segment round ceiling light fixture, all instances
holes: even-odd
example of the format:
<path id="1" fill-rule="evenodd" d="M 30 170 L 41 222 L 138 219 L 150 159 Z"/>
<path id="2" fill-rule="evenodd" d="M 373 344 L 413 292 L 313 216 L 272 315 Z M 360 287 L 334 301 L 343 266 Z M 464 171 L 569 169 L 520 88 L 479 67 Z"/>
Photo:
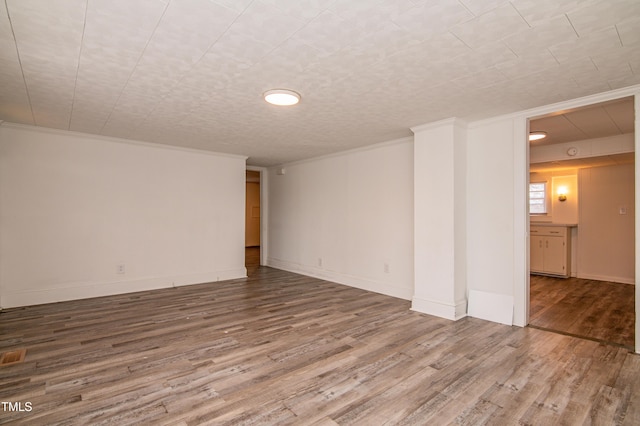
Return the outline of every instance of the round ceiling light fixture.
<path id="1" fill-rule="evenodd" d="M 274 105 L 285 106 L 289 106 L 294 105 L 300 102 L 301 96 L 296 92 L 291 90 L 285 89 L 274 89 L 268 91 L 263 94 L 265 101 L 269 103 Z"/>
<path id="2" fill-rule="evenodd" d="M 529 137 L 529 141 L 534 141 L 546 138 L 547 134 L 546 132 L 542 131 L 533 131 L 535 132 L 530 132 Z"/>

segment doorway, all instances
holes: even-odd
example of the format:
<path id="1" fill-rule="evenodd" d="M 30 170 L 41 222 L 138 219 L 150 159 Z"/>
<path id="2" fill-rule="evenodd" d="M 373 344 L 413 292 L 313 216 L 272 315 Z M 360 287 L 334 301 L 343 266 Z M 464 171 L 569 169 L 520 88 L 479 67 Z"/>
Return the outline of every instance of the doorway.
<path id="1" fill-rule="evenodd" d="M 634 96 L 558 112 L 529 120 L 529 132 L 546 132 L 547 137 L 539 142 L 530 142 L 529 180 L 530 184 L 530 261 L 529 326 L 626 347 L 633 350 L 635 342 L 635 131 Z M 545 240 L 560 240 L 557 236 L 536 235 L 536 233 L 553 231 L 557 234 L 566 234 L 566 250 L 555 250 L 548 263 L 557 270 L 547 271 L 542 261 Z M 558 260 L 558 252 L 565 256 L 564 262 Z M 545 196 L 533 190 L 546 190 Z"/>
<path id="2" fill-rule="evenodd" d="M 261 190 L 260 171 L 252 170 L 246 170 L 246 186 L 245 195 L 246 199 L 245 206 L 245 266 L 247 270 L 247 276 L 253 275 L 260 266 L 261 252 Z"/>

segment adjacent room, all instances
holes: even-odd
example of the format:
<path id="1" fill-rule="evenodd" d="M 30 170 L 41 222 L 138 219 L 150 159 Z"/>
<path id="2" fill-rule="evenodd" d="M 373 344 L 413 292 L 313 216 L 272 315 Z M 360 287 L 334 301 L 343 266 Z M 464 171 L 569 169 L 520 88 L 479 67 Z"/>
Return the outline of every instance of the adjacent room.
<path id="1" fill-rule="evenodd" d="M 252 276 L 254 268 L 260 266 L 261 260 L 261 219 L 260 210 L 261 194 L 260 175 L 262 173 L 258 170 L 247 170 L 246 174 L 245 207 L 245 266 L 247 269 L 247 275 Z"/>
<path id="2" fill-rule="evenodd" d="M 636 158 L 640 104 L 640 3 L 636 0 L 438 0 L 318 1 L 232 0 L 5 0 L 0 6 L 0 424 L 222 425 L 640 424 L 640 325 L 637 318 L 638 222 Z M 538 131 L 547 135 L 537 142 L 528 142 Z"/>
<path id="3" fill-rule="evenodd" d="M 634 115 L 633 98 L 624 98 L 607 102 L 559 112 L 530 121 L 531 136 L 540 135 L 540 139 L 530 140 L 530 235 L 531 309 L 530 325 L 537 327 L 633 348 L 635 330 L 635 219 L 635 182 Z"/>

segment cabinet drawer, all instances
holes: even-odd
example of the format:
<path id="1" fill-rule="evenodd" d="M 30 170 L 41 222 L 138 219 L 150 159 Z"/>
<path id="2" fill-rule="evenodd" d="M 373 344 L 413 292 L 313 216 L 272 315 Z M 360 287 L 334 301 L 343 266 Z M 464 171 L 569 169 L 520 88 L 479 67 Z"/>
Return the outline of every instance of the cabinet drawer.
<path id="1" fill-rule="evenodd" d="M 567 237 L 567 227 L 563 226 L 536 226 L 530 226 L 530 235 L 554 236 Z"/>

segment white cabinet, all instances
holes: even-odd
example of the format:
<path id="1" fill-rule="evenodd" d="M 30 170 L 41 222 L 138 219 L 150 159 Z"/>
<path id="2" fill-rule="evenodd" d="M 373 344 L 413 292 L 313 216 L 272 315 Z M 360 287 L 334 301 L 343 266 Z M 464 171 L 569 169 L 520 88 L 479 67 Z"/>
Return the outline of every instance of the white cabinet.
<path id="1" fill-rule="evenodd" d="M 565 226 L 546 226 L 530 225 L 530 269 L 531 273 L 568 277 L 570 274 L 571 257 L 570 240 L 570 228 Z"/>

